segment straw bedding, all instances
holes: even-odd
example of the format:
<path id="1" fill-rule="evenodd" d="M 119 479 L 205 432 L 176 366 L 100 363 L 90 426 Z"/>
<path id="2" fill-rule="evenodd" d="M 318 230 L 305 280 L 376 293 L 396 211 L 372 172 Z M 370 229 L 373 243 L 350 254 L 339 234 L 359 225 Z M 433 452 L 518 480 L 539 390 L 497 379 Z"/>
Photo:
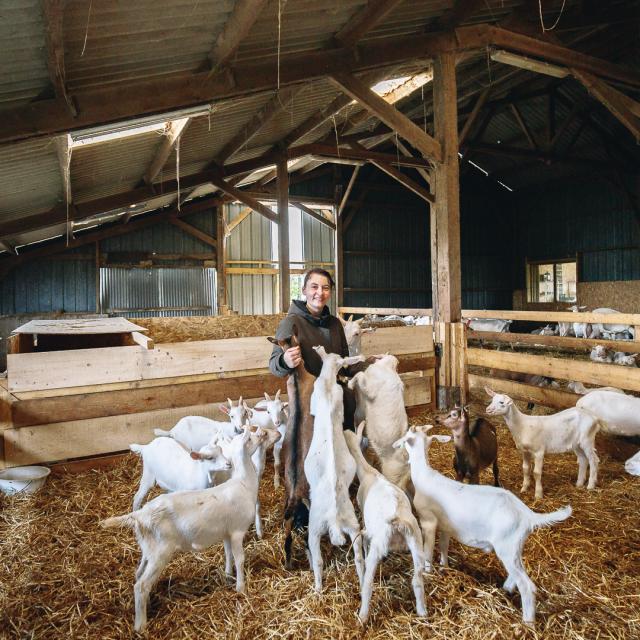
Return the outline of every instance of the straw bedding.
<path id="1" fill-rule="evenodd" d="M 638 448 L 624 441 L 598 438 L 601 466 L 599 488 L 592 493 L 572 486 L 578 469 L 573 454 L 547 457 L 543 481 L 547 497 L 535 504 L 530 493 L 524 500 L 539 511 L 550 511 L 570 502 L 575 514 L 566 522 L 533 533 L 524 549 L 524 564 L 538 588 L 538 623 L 534 632 L 521 624 L 520 596 L 505 594 L 500 588 L 506 574 L 495 557 L 451 543 L 451 569 L 439 570 L 425 579 L 428 616 L 422 619 L 415 616 L 408 555 L 394 554 L 381 565 L 373 593 L 370 622 L 364 627 L 358 623 L 359 591 L 350 553 L 324 545 L 325 569 L 323 594 L 317 596 L 299 538 L 295 541 L 297 568 L 289 573 L 283 568 L 281 518 L 283 491 L 272 488 L 272 465 L 268 465 L 260 488 L 266 539 L 257 541 L 251 529 L 246 541 L 247 595 L 239 595 L 224 579 L 222 545 L 203 553 L 178 556 L 167 568 L 150 596 L 148 638 L 399 638 L 487 639 L 492 638 L 640 638 L 640 533 L 638 519 L 639 481 L 623 472 L 623 461 Z M 40 493 L 30 497 L 2 498 L 0 524 L 0 638 L 128 638 L 133 636 L 133 577 L 139 553 L 132 531 L 99 529 L 98 522 L 105 517 L 129 511 L 140 473 L 139 460 L 132 456 L 112 467 L 76 475 L 53 475 Z M 521 480 L 521 461 L 504 426 L 499 429 L 501 477 L 506 488 L 517 491 Z M 433 445 L 431 458 L 435 467 L 450 472 L 452 445 Z M 416 423 L 431 421 L 431 416 L 424 414 L 411 420 Z M 482 482 L 490 482 L 490 473 L 483 473 Z"/>

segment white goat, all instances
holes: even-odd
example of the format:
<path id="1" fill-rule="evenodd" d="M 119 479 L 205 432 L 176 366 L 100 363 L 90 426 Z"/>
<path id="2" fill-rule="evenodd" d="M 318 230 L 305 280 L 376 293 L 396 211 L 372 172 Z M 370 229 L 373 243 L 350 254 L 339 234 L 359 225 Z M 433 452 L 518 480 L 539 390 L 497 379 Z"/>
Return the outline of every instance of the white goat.
<path id="1" fill-rule="evenodd" d="M 392 444 L 408 430 L 408 420 L 404 404 L 404 385 L 397 372 L 398 360 L 394 355 L 386 355 L 379 358 L 363 372 L 359 372 L 348 382 L 348 387 L 355 390 L 358 407 L 357 414 L 366 421 L 366 435 L 380 462 L 381 471 L 386 478 L 403 489 L 407 487 L 410 477 L 410 471 L 405 457 L 402 452 L 393 448 Z"/>
<path id="2" fill-rule="evenodd" d="M 280 392 L 279 388 L 272 400 L 267 392 L 264 393 L 265 399 L 260 401 L 251 409 L 244 404 L 251 423 L 264 428 L 276 428 L 281 437 L 275 442 L 273 449 L 274 461 L 274 485 L 277 489 L 280 485 L 281 450 L 283 445 L 287 427 L 287 412 L 288 402 L 282 402 L 280 399 Z"/>
<path id="3" fill-rule="evenodd" d="M 608 347 L 603 345 L 595 345 L 592 349 L 590 353 L 590 360 L 594 362 L 603 363 L 608 364 L 613 362 L 613 355 Z"/>
<path id="4" fill-rule="evenodd" d="M 212 473 L 230 469 L 231 465 L 222 454 L 220 447 L 213 442 L 203 447 L 198 451 L 189 452 L 180 444 L 171 438 L 161 437 L 155 439 L 146 445 L 136 444 L 130 444 L 130 450 L 142 456 L 143 469 L 139 488 L 133 499 L 133 511 L 137 510 L 150 490 L 157 484 L 166 491 L 172 492 L 182 490 L 196 490 L 205 489 L 212 486 Z"/>
<path id="5" fill-rule="evenodd" d="M 356 356 L 361 354 L 361 342 L 363 334 L 375 331 L 375 328 L 362 328 L 361 326 L 364 318 L 354 321 L 353 318 L 353 314 L 345 321 L 343 318 L 339 317 L 342 324 L 349 349 L 349 356 Z"/>
<path id="6" fill-rule="evenodd" d="M 595 389 L 578 400 L 576 408 L 585 410 L 599 419 L 602 426 L 602 431 L 613 435 L 624 436 L 640 436 L 640 398 L 606 389 Z"/>
<path id="7" fill-rule="evenodd" d="M 589 338 L 592 332 L 592 328 L 590 324 L 584 323 L 574 322 L 572 326 L 574 334 L 577 337 Z M 576 313 L 584 311 L 588 307 L 584 306 L 573 305 L 569 307 L 568 306 L 568 310 Z"/>
<path id="8" fill-rule="evenodd" d="M 509 396 L 496 393 L 485 386 L 486 393 L 493 398 L 485 413 L 491 415 L 503 416 L 523 459 L 523 481 L 521 492 L 528 491 L 530 484 L 531 459 L 534 463 L 535 497 L 540 500 L 543 496 L 542 472 L 545 453 L 561 453 L 573 450 L 577 457 L 579 470 L 576 486 L 580 487 L 584 485 L 588 461 L 589 473 L 588 489 L 594 489 L 596 485 L 599 460 L 595 448 L 595 437 L 600 427 L 600 422 L 594 415 L 578 408 L 570 408 L 552 415 L 540 416 L 522 414 Z"/>
<path id="9" fill-rule="evenodd" d="M 179 420 L 171 430 L 154 429 L 154 435 L 159 436 L 169 436 L 192 450 L 198 450 L 210 442 L 219 433 L 227 437 L 232 437 L 242 432 L 242 427 L 244 423 L 246 413 L 244 404 L 241 396 L 236 407 L 228 398 L 229 407 L 223 404 L 219 405 L 220 409 L 230 417 L 230 422 L 218 421 L 198 416 L 188 416 Z"/>
<path id="10" fill-rule="evenodd" d="M 503 588 L 510 593 L 517 587 L 522 599 L 523 622 L 534 624 L 536 603 L 535 599 L 536 587 L 527 574 L 522 562 L 522 549 L 530 533 L 537 528 L 565 520 L 571 515 L 571 506 L 546 514 L 534 513 L 520 500 L 507 490 L 487 485 L 466 485 L 444 476 L 429 466 L 428 449 L 434 439 L 443 442 L 450 441 L 450 436 L 426 436 L 427 427 L 413 427 L 393 445 L 408 450 L 412 481 L 416 489 L 414 504 L 419 515 L 424 537 L 425 557 L 428 563 L 432 559 L 436 528 L 439 532 L 439 545 L 442 565 L 447 567 L 449 541 L 451 537 L 466 545 L 488 552 L 494 551 L 508 572 Z"/>
<path id="11" fill-rule="evenodd" d="M 509 328 L 513 320 L 489 319 L 484 319 L 472 318 L 467 321 L 467 327 L 471 330 L 475 331 L 496 332 L 509 332 Z"/>
<path id="12" fill-rule="evenodd" d="M 640 451 L 630 458 L 625 462 L 625 470 L 631 475 L 640 476 Z"/>
<path id="13" fill-rule="evenodd" d="M 624 391 L 618 388 L 612 387 L 608 387 L 586 388 L 582 382 L 574 381 L 568 382 L 567 388 L 571 391 L 577 394 L 582 395 L 596 391 L 603 390 L 610 391 L 624 395 L 626 393 Z"/>
<path id="14" fill-rule="evenodd" d="M 261 480 L 264 472 L 266 460 L 266 455 L 268 448 L 274 444 L 274 442 L 280 438 L 280 434 L 276 429 L 259 427 L 255 425 L 246 424 L 245 427 L 261 436 L 260 442 L 252 454 L 251 461 L 256 471 L 259 484 Z M 255 524 L 256 534 L 259 539 L 263 539 L 263 530 L 261 516 L 261 508 L 259 496 L 256 498 L 255 519 Z M 213 480 L 212 485 L 218 485 L 224 483 L 231 477 L 230 471 L 217 471 L 212 476 Z M 211 443 L 217 442 L 215 436 Z M 218 438 L 222 437 L 221 433 Z"/>
<path id="15" fill-rule="evenodd" d="M 339 368 L 364 361 L 362 356 L 343 358 L 336 354 L 326 352 L 323 346 L 315 346 L 315 350 L 323 361 L 321 372 L 315 383 L 310 402 L 310 410 L 314 420 L 313 435 L 309 450 L 304 462 L 304 470 L 310 489 L 311 504 L 309 514 L 308 546 L 316 591 L 321 592 L 323 562 L 320 545 L 321 536 L 328 532 L 332 545 L 341 545 L 345 543 L 344 533 L 348 534 L 352 542 L 359 583 L 362 588 L 363 572 L 362 543 L 359 524 L 349 496 L 349 488 L 356 472 L 356 464 L 347 447 L 343 433 L 343 423 L 344 413 L 342 388 L 337 384 L 336 378 Z"/>
<path id="16" fill-rule="evenodd" d="M 109 518 L 101 522 L 102 527 L 124 527 L 134 529 L 142 555 L 136 574 L 136 582 L 134 588 L 135 610 L 135 631 L 143 631 L 147 621 L 147 604 L 151 590 L 159 578 L 162 571 L 178 552 L 201 551 L 218 542 L 224 542 L 225 556 L 225 573 L 231 574 L 232 555 L 235 562 L 236 576 L 236 591 L 241 592 L 245 591 L 243 538 L 254 519 L 255 504 L 258 491 L 258 479 L 250 457 L 262 436 L 258 436 L 250 442 L 250 432 L 246 431 L 230 441 L 222 441 L 220 445 L 224 456 L 232 462 L 233 470 L 231 479 L 219 486 L 199 491 L 183 491 L 159 496 L 149 502 L 141 509 L 122 516 Z"/>
<path id="17" fill-rule="evenodd" d="M 615 352 L 613 355 L 613 363 L 619 365 L 624 366 L 637 367 L 636 359 L 638 355 L 637 353 L 629 354 L 622 352 Z"/>
<path id="18" fill-rule="evenodd" d="M 597 323 L 593 325 L 593 332 L 592 336 L 595 340 L 600 336 L 606 333 L 614 336 L 619 333 L 623 333 L 630 332 L 631 326 L 624 324 L 609 324 Z M 595 308 L 592 313 L 605 314 L 609 314 L 613 315 L 622 313 L 614 309 L 608 308 Z"/>
<path id="19" fill-rule="evenodd" d="M 378 471 L 368 464 L 361 451 L 361 444 L 364 427 L 364 421 L 358 428 L 357 433 L 345 431 L 344 436 L 350 452 L 356 461 L 359 484 L 357 500 L 364 519 L 365 529 L 363 533 L 366 552 L 365 570 L 362 588 L 359 618 L 364 624 L 368 617 L 373 584 L 378 564 L 392 550 L 408 548 L 412 554 L 413 564 L 413 573 L 412 584 L 415 597 L 417 614 L 421 616 L 426 615 L 422 571 L 424 563 L 422 534 L 417 521 L 412 512 L 411 503 L 404 492 L 388 480 Z"/>

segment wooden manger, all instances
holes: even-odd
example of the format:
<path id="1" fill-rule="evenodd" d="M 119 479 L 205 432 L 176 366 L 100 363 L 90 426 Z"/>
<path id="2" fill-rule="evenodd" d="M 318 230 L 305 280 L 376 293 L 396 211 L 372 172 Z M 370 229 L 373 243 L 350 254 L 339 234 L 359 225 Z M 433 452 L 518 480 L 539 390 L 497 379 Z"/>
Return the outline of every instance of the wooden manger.
<path id="1" fill-rule="evenodd" d="M 14 352 L 8 355 L 8 378 L 0 381 L 0 426 L 2 441 L 0 464 L 4 467 L 60 461 L 123 452 L 131 442 L 146 443 L 152 438 L 154 428 L 170 428 L 183 416 L 194 415 L 223 419 L 217 403 L 242 396 L 249 401 L 261 398 L 264 392 L 286 391 L 286 381 L 270 374 L 267 365 L 272 346 L 264 336 L 273 334 L 281 316 L 268 316 L 269 321 L 254 323 L 264 335 L 152 344 L 151 339 L 142 344 L 47 351 Z M 385 327 L 363 337 L 363 351 L 368 354 L 389 352 L 400 358 L 399 370 L 405 384 L 405 404 L 413 411 L 432 406 L 435 360 L 431 327 Z M 154 319 L 155 327 L 163 320 L 168 324 L 176 319 Z M 236 318 L 227 316 L 224 321 L 228 327 Z M 246 317 L 238 316 L 237 323 L 247 323 Z"/>

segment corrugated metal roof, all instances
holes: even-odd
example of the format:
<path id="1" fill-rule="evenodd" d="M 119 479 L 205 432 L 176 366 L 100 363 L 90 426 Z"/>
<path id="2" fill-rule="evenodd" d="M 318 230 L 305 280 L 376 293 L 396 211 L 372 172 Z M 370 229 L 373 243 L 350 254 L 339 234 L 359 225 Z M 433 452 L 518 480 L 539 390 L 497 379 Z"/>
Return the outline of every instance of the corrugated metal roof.
<path id="1" fill-rule="evenodd" d="M 44 25 L 41 2 L 37 0 L 5 0 L 0 5 L 0 79 L 0 109 L 12 108 L 29 102 L 49 87 L 50 83 L 47 67 L 47 55 L 44 37 Z"/>

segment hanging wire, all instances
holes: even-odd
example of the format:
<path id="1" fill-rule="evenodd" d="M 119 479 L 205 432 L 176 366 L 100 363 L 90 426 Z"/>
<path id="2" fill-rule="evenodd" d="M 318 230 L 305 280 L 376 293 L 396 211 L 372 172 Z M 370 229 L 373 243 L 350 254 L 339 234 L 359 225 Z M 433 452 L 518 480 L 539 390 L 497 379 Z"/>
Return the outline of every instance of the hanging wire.
<path id="1" fill-rule="evenodd" d="M 550 31 L 554 30 L 557 26 L 563 14 L 566 0 L 564 0 L 561 7 L 560 12 L 555 22 L 551 27 L 547 28 L 544 23 L 543 17 L 542 4 L 542 0 L 539 0 L 539 13 L 542 30 L 543 32 Z"/>
<path id="2" fill-rule="evenodd" d="M 92 6 L 92 0 L 90 1 L 87 19 L 87 21 L 83 46 L 80 57 L 83 57 L 85 50 L 87 42 L 89 25 L 90 18 Z"/>

